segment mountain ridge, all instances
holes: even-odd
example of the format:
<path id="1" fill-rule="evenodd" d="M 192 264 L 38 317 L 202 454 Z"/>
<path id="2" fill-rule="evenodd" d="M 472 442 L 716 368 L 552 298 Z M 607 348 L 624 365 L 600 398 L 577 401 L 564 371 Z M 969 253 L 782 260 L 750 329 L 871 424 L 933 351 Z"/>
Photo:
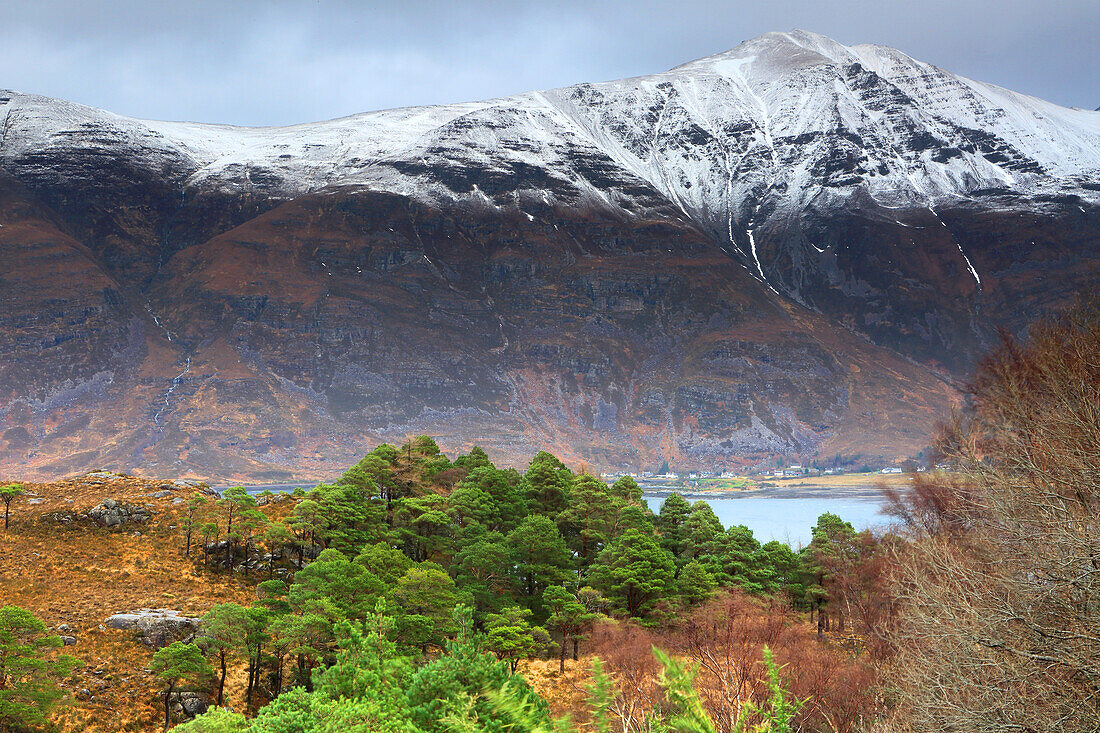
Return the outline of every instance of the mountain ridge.
<path id="1" fill-rule="evenodd" d="M 121 470 L 191 467 L 202 477 L 320 475 L 355 454 L 355 445 L 416 431 L 448 436 L 456 449 L 476 436 L 502 459 L 546 444 L 574 460 L 618 467 L 658 459 L 752 465 L 776 455 L 860 455 L 890 459 L 913 453 L 952 397 L 950 388 L 1002 326 L 1017 331 L 1039 311 L 1064 304 L 1091 275 L 1100 213 L 1100 117 L 959 77 L 883 46 L 843 46 L 822 36 L 799 31 L 768 35 L 658 74 L 462 104 L 371 112 L 325 122 L 270 128 L 140 121 L 46 98 L 0 92 L 0 213 L 0 242 L 18 272 L 33 242 L 43 260 L 59 268 L 58 239 L 98 272 L 57 275 L 110 284 L 81 298 L 45 287 L 42 306 L 62 314 L 49 323 L 2 326 L 0 428 L 0 465 L 81 468 L 108 457 Z M 50 364 L 74 340 L 97 346 L 52 381 L 21 366 L 20 343 Z M 52 407 L 38 383 L 49 384 L 66 408 Z M 81 420 L 99 445 L 77 446 Z M 890 415 L 909 415 L 918 428 L 890 426 Z M 12 303 L 19 283 L 8 277 L 0 291 Z M 402 344 L 386 326 L 411 334 Z"/>

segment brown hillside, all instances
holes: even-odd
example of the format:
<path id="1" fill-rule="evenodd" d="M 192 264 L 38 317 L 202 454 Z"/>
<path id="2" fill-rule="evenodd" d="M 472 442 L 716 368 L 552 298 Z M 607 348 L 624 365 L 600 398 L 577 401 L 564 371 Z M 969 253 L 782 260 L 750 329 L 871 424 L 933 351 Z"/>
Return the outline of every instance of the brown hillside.
<path id="1" fill-rule="evenodd" d="M 250 580 L 203 572 L 182 554 L 179 526 L 186 500 L 203 489 L 121 475 L 93 474 L 54 483 L 24 484 L 31 494 L 12 504 L 12 524 L 7 534 L 0 530 L 0 605 L 14 604 L 30 610 L 54 629 L 65 623 L 71 630 L 57 632 L 75 637 L 77 642 L 64 650 L 82 663 L 62 685 L 73 697 L 53 715 L 62 731 L 159 731 L 161 716 L 155 682 L 147 671 L 153 652 L 138 641 L 133 631 L 105 628 L 104 621 L 112 614 L 146 608 L 170 608 L 195 617 L 217 604 L 232 601 L 248 604 L 254 597 Z M 149 508 L 154 514 L 145 525 L 111 530 L 80 518 L 66 523 L 65 518 L 83 514 L 107 498 Z M 161 499 L 149 495 L 159 492 L 171 492 Z"/>

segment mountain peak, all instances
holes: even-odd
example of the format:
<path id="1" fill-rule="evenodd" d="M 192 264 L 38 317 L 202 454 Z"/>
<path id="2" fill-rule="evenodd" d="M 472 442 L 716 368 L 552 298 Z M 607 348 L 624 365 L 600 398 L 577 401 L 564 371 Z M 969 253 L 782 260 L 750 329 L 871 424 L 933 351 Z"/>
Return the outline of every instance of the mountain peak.
<path id="1" fill-rule="evenodd" d="M 829 37 L 804 30 L 795 29 L 787 32 L 774 31 L 743 41 L 729 50 L 684 63 L 674 68 L 679 69 L 725 60 L 753 59 L 763 56 L 788 57 L 796 56 L 808 51 L 828 59 L 835 59 L 847 52 L 847 48 Z"/>
<path id="2" fill-rule="evenodd" d="M 744 78 L 747 74 L 764 82 L 788 76 L 801 69 L 824 65 L 844 67 L 857 63 L 877 72 L 896 65 L 915 66 L 920 64 L 902 52 L 891 47 L 873 44 L 846 46 L 827 36 L 804 30 L 796 29 L 784 32 L 770 32 L 743 42 L 729 50 L 680 65 L 670 71 L 676 72 L 708 71 L 723 76 Z"/>

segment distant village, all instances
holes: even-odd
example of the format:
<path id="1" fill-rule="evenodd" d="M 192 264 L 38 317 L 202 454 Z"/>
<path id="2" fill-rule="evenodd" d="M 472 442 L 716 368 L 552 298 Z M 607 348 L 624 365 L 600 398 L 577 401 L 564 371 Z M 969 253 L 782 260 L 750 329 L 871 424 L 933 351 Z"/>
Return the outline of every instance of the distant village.
<path id="1" fill-rule="evenodd" d="M 904 468 L 897 466 L 885 466 L 878 468 L 865 467 L 860 470 L 853 470 L 839 467 L 821 468 L 799 464 L 792 464 L 785 467 L 770 469 L 753 473 L 730 471 L 691 471 L 683 474 L 672 470 L 631 472 L 607 472 L 600 474 L 603 479 L 611 481 L 626 477 L 645 482 L 665 482 L 689 484 L 702 480 L 749 480 L 764 481 L 851 474 L 900 474 L 904 472 Z M 923 472 L 928 469 L 923 465 L 913 468 L 918 472 Z M 945 470 L 947 466 L 936 466 L 936 470 Z"/>

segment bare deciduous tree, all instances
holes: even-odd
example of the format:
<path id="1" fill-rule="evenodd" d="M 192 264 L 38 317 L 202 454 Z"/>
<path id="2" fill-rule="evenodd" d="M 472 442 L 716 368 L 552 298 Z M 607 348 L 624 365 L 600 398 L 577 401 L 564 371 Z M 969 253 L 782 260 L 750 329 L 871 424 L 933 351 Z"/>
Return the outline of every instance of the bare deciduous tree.
<path id="1" fill-rule="evenodd" d="M 981 366 L 969 390 L 968 406 L 942 430 L 936 447 L 941 459 L 955 468 L 952 478 L 920 478 L 912 490 L 893 497 L 894 509 L 911 536 L 904 550 L 896 587 L 903 609 L 894 637 L 900 652 L 895 674 L 897 699 L 894 727 L 903 730 L 1003 731 L 1094 731 L 1100 728 L 1100 312 L 1095 305 L 1080 305 L 1060 317 L 1036 324 L 1023 342 L 1006 336 Z"/>

